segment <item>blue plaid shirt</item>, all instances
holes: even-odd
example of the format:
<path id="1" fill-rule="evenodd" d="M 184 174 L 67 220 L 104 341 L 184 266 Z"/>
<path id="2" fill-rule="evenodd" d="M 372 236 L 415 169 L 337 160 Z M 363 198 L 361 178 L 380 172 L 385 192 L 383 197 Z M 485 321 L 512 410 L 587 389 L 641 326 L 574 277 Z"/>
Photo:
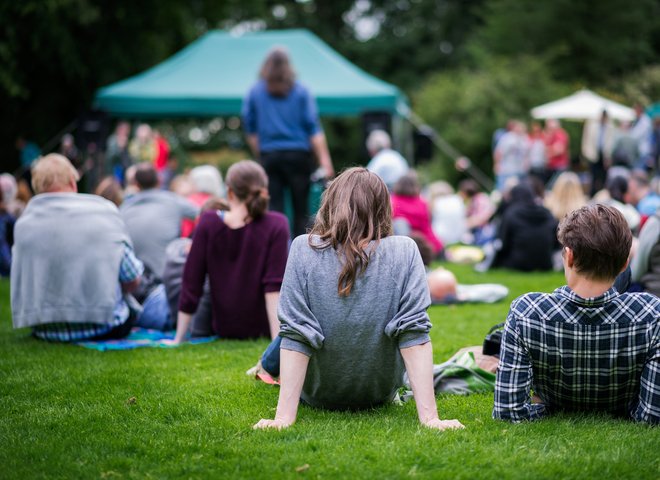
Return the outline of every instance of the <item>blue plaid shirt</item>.
<path id="1" fill-rule="evenodd" d="M 580 297 L 565 285 L 551 294 L 532 293 L 521 296 L 512 303 L 504 329 L 495 390 L 493 418 L 517 422 L 539 419 L 550 410 L 591 411 L 602 411 L 629 415 L 633 420 L 656 424 L 660 422 L 660 299 L 645 293 L 620 294 L 613 287 L 601 296 L 585 299 Z M 531 403 L 530 392 L 531 388 L 543 403 Z"/>
<path id="2" fill-rule="evenodd" d="M 112 321 L 104 324 L 88 323 L 53 323 L 40 325 L 33 328 L 33 335 L 39 338 L 50 341 L 71 342 L 84 340 L 109 333 L 113 329 L 124 323 L 128 320 L 130 312 L 128 306 L 123 298 L 120 284 L 131 282 L 142 275 L 144 270 L 143 264 L 135 255 L 131 246 L 125 244 L 123 256 L 120 265 L 117 289 L 117 302 L 114 309 Z"/>

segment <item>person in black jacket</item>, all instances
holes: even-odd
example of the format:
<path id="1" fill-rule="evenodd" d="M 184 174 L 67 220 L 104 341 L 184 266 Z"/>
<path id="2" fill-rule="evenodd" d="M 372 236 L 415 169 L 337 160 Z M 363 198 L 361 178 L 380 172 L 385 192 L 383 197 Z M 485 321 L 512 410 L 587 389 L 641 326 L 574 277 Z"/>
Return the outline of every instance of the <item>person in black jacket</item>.
<path id="1" fill-rule="evenodd" d="M 542 206 L 537 200 L 532 186 L 526 182 L 522 182 L 511 190 L 510 199 L 502 215 L 497 237 L 501 246 L 496 254 L 492 267 L 500 267 L 524 271 L 549 270 L 553 268 L 552 256 L 554 251 L 559 248 L 556 238 L 557 222 L 548 209 Z"/>

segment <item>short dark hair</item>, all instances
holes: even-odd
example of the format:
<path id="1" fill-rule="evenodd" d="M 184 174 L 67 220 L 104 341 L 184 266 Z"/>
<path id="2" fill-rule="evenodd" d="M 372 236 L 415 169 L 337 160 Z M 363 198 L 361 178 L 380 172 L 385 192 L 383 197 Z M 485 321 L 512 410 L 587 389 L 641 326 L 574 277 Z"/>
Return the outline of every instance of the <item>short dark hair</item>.
<path id="1" fill-rule="evenodd" d="M 593 204 L 585 206 L 570 213 L 561 221 L 558 227 L 558 239 L 562 246 L 570 248 L 573 252 L 574 266 L 577 272 L 593 280 L 614 280 L 624 267 L 628 259 L 632 242 L 632 234 L 624 216 L 615 208 L 600 204 Z"/>
<path id="2" fill-rule="evenodd" d="M 463 193 L 470 198 L 474 196 L 481 191 L 480 190 L 479 186 L 475 180 L 471 179 L 465 179 L 460 182 L 458 186 L 459 191 Z"/>
<path id="3" fill-rule="evenodd" d="M 146 190 L 158 187 L 158 176 L 157 172 L 155 168 L 152 164 L 147 162 L 143 162 L 136 166 L 135 176 L 135 180 L 137 185 L 140 190 Z"/>
<path id="4" fill-rule="evenodd" d="M 422 261 L 425 266 L 430 266 L 433 261 L 435 257 L 434 253 L 433 248 L 426 238 L 419 232 L 413 231 L 409 235 L 417 245 Z"/>

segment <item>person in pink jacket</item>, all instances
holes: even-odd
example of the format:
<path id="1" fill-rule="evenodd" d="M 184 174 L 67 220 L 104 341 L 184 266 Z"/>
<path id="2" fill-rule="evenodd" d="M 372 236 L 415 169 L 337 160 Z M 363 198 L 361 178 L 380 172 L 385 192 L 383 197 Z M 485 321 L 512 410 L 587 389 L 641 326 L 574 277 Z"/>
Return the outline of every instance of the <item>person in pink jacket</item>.
<path id="1" fill-rule="evenodd" d="M 400 178 L 394 186 L 391 198 L 392 210 L 396 233 L 401 234 L 406 234 L 417 232 L 422 235 L 432 248 L 435 256 L 437 256 L 442 252 L 443 248 L 442 242 L 436 237 L 432 230 L 430 211 L 427 202 L 421 197 L 420 192 L 421 188 L 415 170 L 411 170 Z"/>

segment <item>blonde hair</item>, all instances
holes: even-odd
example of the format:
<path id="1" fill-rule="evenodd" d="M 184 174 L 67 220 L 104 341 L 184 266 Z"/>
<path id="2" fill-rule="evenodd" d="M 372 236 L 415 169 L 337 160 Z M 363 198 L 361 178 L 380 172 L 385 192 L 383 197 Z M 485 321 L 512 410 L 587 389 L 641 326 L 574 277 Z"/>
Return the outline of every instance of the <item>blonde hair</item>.
<path id="1" fill-rule="evenodd" d="M 569 213 L 586 205 L 587 201 L 583 191 L 579 177 L 574 172 L 563 172 L 557 178 L 548 197 L 546 199 L 546 206 L 557 220 L 561 220 Z"/>
<path id="2" fill-rule="evenodd" d="M 369 263 L 372 249 L 368 249 L 370 242 L 379 240 L 392 234 L 392 216 L 390 199 L 388 189 L 380 177 L 364 168 L 354 167 L 344 171 L 333 181 L 323 195 L 321 205 L 309 238 L 309 246 L 316 249 L 331 247 L 336 250 L 343 264 L 338 280 L 338 295 L 345 297 L 349 295 L 358 276 L 365 271 Z M 317 235 L 321 242 L 314 242 L 311 235 Z"/>
<path id="3" fill-rule="evenodd" d="M 78 172 L 68 159 L 62 155 L 53 153 L 40 158 L 32 168 L 32 187 L 36 194 L 43 193 L 56 192 L 67 188 L 73 182 L 77 182 L 80 178 Z"/>

